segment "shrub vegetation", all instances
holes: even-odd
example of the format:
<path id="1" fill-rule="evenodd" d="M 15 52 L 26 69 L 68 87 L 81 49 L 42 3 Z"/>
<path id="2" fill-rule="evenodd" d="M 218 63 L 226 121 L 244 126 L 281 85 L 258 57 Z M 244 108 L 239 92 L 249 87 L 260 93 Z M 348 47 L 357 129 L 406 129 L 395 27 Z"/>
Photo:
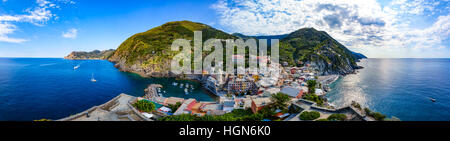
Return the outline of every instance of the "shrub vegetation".
<path id="1" fill-rule="evenodd" d="M 146 112 L 150 112 L 154 111 L 156 106 L 155 105 L 155 104 L 149 101 L 145 100 L 140 100 L 133 104 L 134 107 L 141 111 Z"/>
<path id="2" fill-rule="evenodd" d="M 334 114 L 330 115 L 327 119 L 327 120 L 332 121 L 343 121 L 348 117 L 344 114 Z"/>
<path id="3" fill-rule="evenodd" d="M 375 120 L 380 121 L 384 121 L 386 119 L 386 115 L 382 114 L 378 112 L 373 112 L 368 108 L 364 108 L 364 110 L 366 114 L 367 115 L 374 118 Z"/>
<path id="4" fill-rule="evenodd" d="M 264 119 L 276 119 L 273 117 L 274 113 L 272 109 L 268 107 L 262 109 L 255 114 L 249 109 L 243 110 L 245 109 L 236 109 L 229 113 L 227 113 L 223 115 L 216 115 L 218 116 L 209 115 L 199 116 L 187 114 L 177 115 L 168 116 L 158 119 L 160 121 L 260 121 Z"/>
<path id="5" fill-rule="evenodd" d="M 278 93 L 271 96 L 272 103 L 271 104 L 271 106 L 275 109 L 286 110 L 288 107 L 288 103 L 290 99 L 291 98 L 287 95 L 282 93 Z"/>
<path id="6" fill-rule="evenodd" d="M 174 104 L 169 104 L 168 107 L 172 110 L 170 111 L 174 112 L 183 104 L 181 102 L 177 102 L 177 103 L 173 105 Z"/>
<path id="7" fill-rule="evenodd" d="M 306 111 L 304 112 L 302 112 L 299 117 L 301 120 L 314 120 L 320 117 L 320 113 L 316 111 L 309 111 L 311 112 Z"/>

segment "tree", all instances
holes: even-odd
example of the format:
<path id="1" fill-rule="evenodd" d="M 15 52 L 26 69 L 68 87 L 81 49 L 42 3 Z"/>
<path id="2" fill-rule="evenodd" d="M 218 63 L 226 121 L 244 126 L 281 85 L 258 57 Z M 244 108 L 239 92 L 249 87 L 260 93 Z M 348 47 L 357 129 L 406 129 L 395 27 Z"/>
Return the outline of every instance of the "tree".
<path id="1" fill-rule="evenodd" d="M 374 112 L 370 115 L 378 121 L 384 121 L 384 120 L 386 117 L 386 115 L 384 115 L 378 112 Z"/>
<path id="2" fill-rule="evenodd" d="M 315 93 L 315 88 L 317 84 L 316 80 L 309 80 L 307 81 L 308 89 L 308 93 L 313 94 Z"/>
<path id="3" fill-rule="evenodd" d="M 288 110 L 289 113 L 294 114 L 292 113 L 297 113 L 301 112 L 300 108 L 296 108 L 295 106 L 290 106 Z"/>
<path id="4" fill-rule="evenodd" d="M 272 112 L 269 108 L 263 108 L 260 113 L 253 114 L 251 110 L 252 109 L 243 110 L 245 109 L 236 109 L 229 113 L 227 113 L 223 115 L 208 115 L 200 116 L 188 114 L 175 115 L 163 117 L 158 119 L 160 121 L 260 121 L 266 118 L 270 118 L 273 114 L 273 110 Z"/>
<path id="5" fill-rule="evenodd" d="M 156 106 L 155 105 L 155 104 L 147 100 L 140 100 L 133 104 L 134 108 L 135 107 L 139 110 L 145 112 L 150 112 L 154 111 Z"/>
<path id="6" fill-rule="evenodd" d="M 334 114 L 330 115 L 327 119 L 327 120 L 332 121 L 343 121 L 348 118 L 347 117 L 345 114 Z"/>
<path id="7" fill-rule="evenodd" d="M 365 114 L 367 115 L 371 115 L 372 111 L 368 108 L 366 108 L 368 107 L 364 108 Z"/>
<path id="8" fill-rule="evenodd" d="M 320 113 L 316 111 L 309 111 L 311 112 L 306 111 L 304 112 L 302 112 L 299 117 L 301 120 L 312 120 L 316 119 L 320 117 Z"/>
<path id="9" fill-rule="evenodd" d="M 174 112 L 183 104 L 181 102 L 177 102 L 177 103 L 173 105 L 174 104 L 169 104 L 168 107 L 172 110 L 170 111 Z"/>
<path id="10" fill-rule="evenodd" d="M 366 114 L 367 115 L 374 118 L 375 120 L 380 121 L 384 121 L 386 117 L 387 116 L 378 112 L 372 112 L 369 108 L 365 107 L 367 108 L 364 108 L 364 110 Z"/>
<path id="11" fill-rule="evenodd" d="M 315 94 L 305 94 L 307 95 L 303 96 L 303 100 L 304 99 L 315 102 L 316 103 L 318 104 L 316 105 L 322 106 L 324 102 L 324 99 L 320 97 Z"/>
<path id="12" fill-rule="evenodd" d="M 282 93 L 278 93 L 273 95 L 272 96 L 271 98 L 272 102 L 271 106 L 274 108 L 282 110 L 287 109 L 289 100 L 290 100 L 290 97 L 287 95 Z"/>
<path id="13" fill-rule="evenodd" d="M 182 114 L 180 115 L 176 115 L 168 116 L 161 118 L 157 119 L 160 121 L 195 121 L 198 117 L 194 115 L 186 114 Z"/>

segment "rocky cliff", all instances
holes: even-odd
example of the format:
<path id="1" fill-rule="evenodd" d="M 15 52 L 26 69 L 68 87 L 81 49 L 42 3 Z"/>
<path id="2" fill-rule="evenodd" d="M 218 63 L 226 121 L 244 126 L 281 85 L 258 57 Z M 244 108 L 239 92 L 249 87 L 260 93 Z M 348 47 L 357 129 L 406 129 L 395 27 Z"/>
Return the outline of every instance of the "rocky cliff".
<path id="1" fill-rule="evenodd" d="M 287 36 L 280 41 L 280 61 L 285 62 L 292 66 L 302 66 L 307 64 L 315 68 L 319 71 L 321 75 L 338 74 L 345 74 L 352 73 L 356 69 L 361 68 L 356 63 L 359 59 L 363 58 L 363 54 L 357 55 L 355 54 L 330 36 L 326 32 L 322 31 L 318 31 L 313 28 L 303 28 L 292 33 Z"/>

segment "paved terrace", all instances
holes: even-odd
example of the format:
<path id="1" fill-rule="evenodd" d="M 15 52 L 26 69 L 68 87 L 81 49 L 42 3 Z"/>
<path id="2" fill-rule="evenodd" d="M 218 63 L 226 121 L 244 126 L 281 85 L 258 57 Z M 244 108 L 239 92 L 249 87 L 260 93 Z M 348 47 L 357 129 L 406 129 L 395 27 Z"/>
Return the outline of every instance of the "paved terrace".
<path id="1" fill-rule="evenodd" d="M 300 121 L 299 116 L 302 112 L 307 111 L 316 111 L 320 113 L 322 115 L 317 119 L 322 119 L 327 118 L 332 114 L 345 114 L 349 120 L 354 121 L 372 121 L 372 119 L 368 118 L 364 115 L 358 110 L 351 106 L 348 106 L 336 109 L 330 109 L 324 108 L 317 106 L 315 102 L 310 101 L 302 99 L 296 100 L 298 101 L 291 103 L 295 106 L 296 106 L 302 110 L 300 113 L 285 120 L 290 121 Z"/>
<path id="2" fill-rule="evenodd" d="M 101 105 L 97 106 L 95 106 L 87 110 L 77 114 L 61 119 L 57 120 L 60 121 L 144 121 L 149 120 L 145 118 L 137 111 L 131 106 L 130 102 L 134 101 L 137 99 L 136 97 L 124 94 L 120 94 L 120 95 L 105 103 Z"/>

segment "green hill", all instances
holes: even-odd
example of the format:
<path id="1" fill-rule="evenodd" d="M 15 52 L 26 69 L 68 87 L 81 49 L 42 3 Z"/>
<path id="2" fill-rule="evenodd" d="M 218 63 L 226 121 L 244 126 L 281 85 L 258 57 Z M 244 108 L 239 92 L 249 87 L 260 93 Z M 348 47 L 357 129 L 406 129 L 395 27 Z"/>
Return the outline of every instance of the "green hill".
<path id="1" fill-rule="evenodd" d="M 116 51 L 108 60 L 115 62 L 117 67 L 124 71 L 128 71 L 137 73 L 143 76 L 169 76 L 169 74 L 171 60 L 179 51 L 170 51 L 170 46 L 175 39 L 182 39 L 193 40 L 194 35 L 194 31 L 202 31 L 203 42 L 210 38 L 225 39 L 233 39 L 237 37 L 216 29 L 204 24 L 187 21 L 176 21 L 167 23 L 144 32 L 133 35 L 121 44 Z"/>
<path id="2" fill-rule="evenodd" d="M 323 74 L 343 74 L 350 73 L 358 67 L 355 63 L 361 55 L 356 55 L 331 37 L 325 32 L 316 30 L 312 28 L 304 28 L 287 35 L 265 36 L 247 36 L 236 33 L 232 35 L 216 29 L 204 24 L 187 21 L 176 21 L 167 23 L 144 32 L 133 35 L 121 44 L 114 53 L 109 58 L 110 61 L 116 63 L 116 67 L 124 71 L 134 72 L 147 77 L 154 76 L 158 77 L 171 76 L 169 71 L 171 60 L 179 51 L 170 51 L 170 46 L 175 39 L 181 39 L 193 40 L 194 31 L 202 31 L 203 42 L 210 38 L 225 39 L 250 38 L 261 39 L 280 39 L 280 62 L 286 62 L 292 66 L 297 65 L 309 64 L 316 67 Z M 204 55 L 208 54 L 204 52 Z"/>
<path id="3" fill-rule="evenodd" d="M 361 59 L 361 57 L 356 55 L 351 51 L 330 36 L 324 31 L 318 31 L 313 28 L 303 28 L 292 33 L 287 36 L 280 41 L 280 62 L 286 62 L 292 66 L 301 66 L 307 64 L 309 64 L 314 67 L 322 73 L 322 75 L 331 74 L 345 74 L 353 72 L 354 69 L 361 68 L 355 64 L 357 60 Z"/>

